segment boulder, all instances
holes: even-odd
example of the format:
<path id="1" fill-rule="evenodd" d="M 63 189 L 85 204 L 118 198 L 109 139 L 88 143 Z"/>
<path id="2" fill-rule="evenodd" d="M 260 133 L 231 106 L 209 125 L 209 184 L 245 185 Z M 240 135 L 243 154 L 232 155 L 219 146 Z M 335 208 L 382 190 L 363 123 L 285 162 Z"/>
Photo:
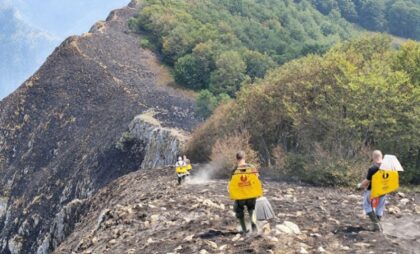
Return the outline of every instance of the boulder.
<path id="1" fill-rule="evenodd" d="M 284 221 L 284 223 L 282 224 L 278 224 L 276 227 L 277 230 L 283 233 L 293 235 L 301 234 L 301 232 L 299 228 L 295 223 L 288 221 Z"/>

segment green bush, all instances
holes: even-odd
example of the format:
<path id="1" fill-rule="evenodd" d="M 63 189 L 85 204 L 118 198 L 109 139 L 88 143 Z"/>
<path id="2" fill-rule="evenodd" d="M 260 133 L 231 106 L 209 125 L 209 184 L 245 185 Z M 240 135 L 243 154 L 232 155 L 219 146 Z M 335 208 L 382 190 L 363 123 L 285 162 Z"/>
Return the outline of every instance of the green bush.
<path id="1" fill-rule="evenodd" d="M 129 132 L 124 132 L 121 137 L 118 141 L 115 146 L 116 148 L 117 149 L 123 152 L 130 148 L 133 143 L 135 139 L 133 135 Z"/>
<path id="2" fill-rule="evenodd" d="M 362 162 L 344 160 L 341 158 L 323 157 L 322 155 L 314 156 L 311 154 L 307 156 L 300 154 L 289 154 L 287 157 L 284 169 L 280 169 L 281 173 L 288 177 L 296 178 L 304 182 L 320 186 L 353 186 L 363 178 L 367 172 L 367 163 L 364 168 Z"/>
<path id="3" fill-rule="evenodd" d="M 204 119 L 208 118 L 213 112 L 215 108 L 219 105 L 223 103 L 227 103 L 230 99 L 229 95 L 223 93 L 217 96 L 214 95 L 214 94 L 207 90 L 202 90 L 199 94 L 196 101 L 196 105 L 197 109 L 196 111 L 198 116 Z"/>
<path id="4" fill-rule="evenodd" d="M 143 39 L 140 39 L 139 43 L 141 47 L 152 50 L 153 51 L 157 50 L 156 49 L 155 46 L 151 43 L 149 39 L 145 38 L 141 38 Z"/>

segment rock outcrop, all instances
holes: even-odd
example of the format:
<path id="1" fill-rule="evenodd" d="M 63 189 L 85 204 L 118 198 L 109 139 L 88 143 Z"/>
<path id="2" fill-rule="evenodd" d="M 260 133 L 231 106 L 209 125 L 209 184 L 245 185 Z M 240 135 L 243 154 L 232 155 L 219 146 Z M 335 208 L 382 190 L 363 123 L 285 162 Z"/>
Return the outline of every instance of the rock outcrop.
<path id="1" fill-rule="evenodd" d="M 150 111 L 136 117 L 130 124 L 129 127 L 128 137 L 144 144 L 144 157 L 141 166 L 142 169 L 150 169 L 172 165 L 176 161 L 179 154 L 183 149 L 185 144 L 188 139 L 188 134 L 179 129 L 163 127 L 154 117 L 155 113 L 154 111 Z"/>
<path id="2" fill-rule="evenodd" d="M 169 74 L 159 63 L 158 58 L 151 52 L 139 47 L 139 35 L 133 34 L 128 27 L 128 20 L 135 15 L 140 7 L 133 1 L 128 7 L 113 11 L 105 22 L 97 22 L 87 34 L 69 38 L 60 45 L 47 60 L 44 65 L 15 92 L 0 102 L 0 253 L 49 253 L 72 231 L 74 224 L 89 206 L 84 200 L 116 178 L 146 166 L 166 164 L 173 158 L 167 155 L 154 156 L 154 152 L 171 153 L 181 146 L 182 140 L 168 139 L 169 133 L 173 133 L 175 129 L 188 132 L 196 123 L 194 116 L 194 101 L 183 92 L 170 86 Z M 159 126 L 142 124 L 136 116 L 152 109 Z M 124 145 L 123 150 L 117 147 L 124 134 L 131 132 L 137 137 Z"/>

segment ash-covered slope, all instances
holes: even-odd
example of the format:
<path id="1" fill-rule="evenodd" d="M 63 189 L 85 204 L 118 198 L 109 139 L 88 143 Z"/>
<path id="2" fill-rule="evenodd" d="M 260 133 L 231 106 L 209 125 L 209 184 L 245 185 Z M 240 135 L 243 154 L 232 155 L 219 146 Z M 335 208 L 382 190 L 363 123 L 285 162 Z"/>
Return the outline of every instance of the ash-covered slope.
<path id="1" fill-rule="evenodd" d="M 47 253 L 55 248 L 71 231 L 87 204 L 83 200 L 117 177 L 138 169 L 143 165 L 157 165 L 172 160 L 172 153 L 176 153 L 182 141 L 174 128 L 188 130 L 194 126 L 193 101 L 165 84 L 168 74 L 160 67 L 156 58 L 152 53 L 139 47 L 137 35 L 130 33 L 127 23 L 129 18 L 137 14 L 139 6 L 133 1 L 128 7 L 112 12 L 106 22 L 99 22 L 86 34 L 69 38 L 58 47 L 36 74 L 29 79 L 15 92 L 0 102 L 0 253 Z M 161 153 L 154 157 L 145 150 L 151 146 Z M 146 135 L 138 130 L 153 131 L 154 135 Z"/>
<path id="2" fill-rule="evenodd" d="M 389 202 L 383 223 L 384 234 L 369 231 L 369 219 L 364 217 L 361 205 L 361 193 L 346 189 L 319 188 L 267 181 L 264 183 L 265 195 L 271 202 L 277 216 L 268 223 L 262 222 L 259 233 L 243 236 L 237 234 L 239 226 L 235 218 L 232 207 L 233 202 L 229 200 L 226 188 L 227 180 L 205 180 L 198 175 L 184 185 L 178 186 L 172 169 L 134 172 L 118 179 L 89 199 L 90 207 L 89 211 L 71 235 L 55 250 L 56 254 L 79 253 L 101 254 L 106 253 L 198 253 L 202 254 L 211 253 L 288 253 L 418 253 L 420 245 L 418 241 L 420 234 L 420 194 L 402 194 L 389 196 Z"/>

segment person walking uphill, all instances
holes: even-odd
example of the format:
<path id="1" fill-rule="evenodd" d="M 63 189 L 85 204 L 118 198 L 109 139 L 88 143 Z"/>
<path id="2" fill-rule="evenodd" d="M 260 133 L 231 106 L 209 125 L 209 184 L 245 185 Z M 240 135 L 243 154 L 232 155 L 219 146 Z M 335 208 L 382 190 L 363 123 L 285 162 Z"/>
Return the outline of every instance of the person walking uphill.
<path id="1" fill-rule="evenodd" d="M 262 186 L 257 169 L 252 165 L 246 163 L 245 158 L 245 154 L 243 151 L 239 151 L 236 155 L 237 165 L 232 172 L 231 179 L 228 186 L 230 198 L 235 201 L 234 204 L 234 211 L 240 223 L 241 228 L 243 233 L 246 233 L 247 231 L 245 220 L 245 208 L 246 206 L 251 220 L 252 231 L 256 232 L 257 230 L 255 210 L 256 200 L 258 197 L 262 196 L 263 192 Z"/>
<path id="2" fill-rule="evenodd" d="M 188 172 L 187 167 L 181 156 L 180 157 L 179 155 L 178 160 L 175 165 L 177 177 L 178 179 L 178 185 L 180 185 L 185 178 L 188 174 Z"/>
<path id="3" fill-rule="evenodd" d="M 364 188 L 365 190 L 363 197 L 363 208 L 365 212 L 373 223 L 373 231 L 381 231 L 380 221 L 383 215 L 385 206 L 386 195 L 381 196 L 375 199 L 371 199 L 372 179 L 373 175 L 378 171 L 381 165 L 383 157 L 382 152 L 378 150 L 374 150 L 372 154 L 373 165 L 369 169 L 366 178 L 362 182 L 357 185 L 358 189 Z"/>

